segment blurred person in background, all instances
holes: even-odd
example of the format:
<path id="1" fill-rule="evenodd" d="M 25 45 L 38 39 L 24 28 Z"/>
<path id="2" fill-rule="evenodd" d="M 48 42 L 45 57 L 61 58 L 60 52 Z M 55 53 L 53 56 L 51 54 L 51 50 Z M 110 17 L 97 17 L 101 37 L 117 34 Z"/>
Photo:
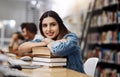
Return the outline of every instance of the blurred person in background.
<path id="1" fill-rule="evenodd" d="M 37 27 L 34 23 L 26 22 L 27 23 L 22 23 L 20 27 L 21 27 L 22 32 L 20 35 L 20 32 L 18 32 L 14 33 L 11 40 L 9 44 L 9 52 L 12 53 L 13 53 L 19 56 L 23 56 L 27 55 L 30 56 L 28 55 L 32 56 L 30 53 L 27 53 L 23 54 L 20 52 L 18 52 L 18 49 L 19 45 L 25 42 L 31 41 L 35 39 L 36 37 L 37 31 Z"/>
<path id="2" fill-rule="evenodd" d="M 35 39 L 36 37 L 37 32 L 37 28 L 36 24 L 32 23 L 22 23 L 21 25 L 22 35 L 24 36 L 25 40 L 26 41 L 30 41 Z"/>
<path id="3" fill-rule="evenodd" d="M 12 37 L 9 43 L 9 52 L 13 53 L 17 53 L 15 52 L 19 50 L 18 49 L 19 45 L 23 43 L 24 39 L 23 34 L 22 36 L 21 32 L 17 32 L 13 33 Z"/>
<path id="4" fill-rule="evenodd" d="M 40 38 L 37 34 L 37 27 L 35 23 L 28 22 L 26 23 L 22 23 L 21 26 L 22 34 L 25 39 L 24 42 L 32 41 L 36 41 L 41 38 L 41 36 Z M 22 53 L 22 51 L 20 51 L 19 54 L 21 56 L 32 56 L 31 52 Z"/>

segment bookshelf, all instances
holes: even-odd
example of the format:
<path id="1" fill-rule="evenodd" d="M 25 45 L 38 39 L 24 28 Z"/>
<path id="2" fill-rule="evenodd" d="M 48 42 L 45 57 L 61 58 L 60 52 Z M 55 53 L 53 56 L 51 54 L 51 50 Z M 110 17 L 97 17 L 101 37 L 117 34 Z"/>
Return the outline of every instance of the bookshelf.
<path id="1" fill-rule="evenodd" d="M 85 51 L 81 51 L 85 53 L 83 53 L 83 58 L 98 57 L 100 60 L 97 66 L 97 68 L 95 76 L 96 77 L 104 77 L 103 74 L 104 74 L 103 71 L 105 72 L 109 70 L 109 73 L 106 73 L 106 75 L 109 74 L 114 75 L 112 76 L 110 77 L 119 77 L 120 75 L 120 43 L 120 11 L 120 4 L 119 0 L 97 0 L 93 2 L 94 6 L 94 7 L 91 8 L 94 10 L 89 11 L 89 15 L 91 12 L 91 18 L 89 18 L 90 21 L 88 30 L 86 38 L 87 38 L 87 44 L 84 48 L 88 49 L 84 52 Z M 114 74 L 113 73 L 114 71 Z"/>

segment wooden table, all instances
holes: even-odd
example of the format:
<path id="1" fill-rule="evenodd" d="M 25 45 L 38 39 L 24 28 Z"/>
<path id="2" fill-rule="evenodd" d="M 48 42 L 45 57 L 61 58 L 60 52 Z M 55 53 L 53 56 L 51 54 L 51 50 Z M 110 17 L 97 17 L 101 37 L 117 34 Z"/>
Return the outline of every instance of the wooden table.
<path id="1" fill-rule="evenodd" d="M 23 74 L 24 73 L 29 77 L 91 77 L 87 75 L 76 71 L 71 70 L 66 68 L 60 67 L 52 67 L 54 68 L 50 67 L 41 66 L 40 68 L 32 69 L 22 69 Z M 7 63 L 6 63 L 7 65 L 9 64 Z M 17 57 L 17 59 L 18 59 L 18 58 Z"/>
<path id="2" fill-rule="evenodd" d="M 56 68 L 44 67 L 39 67 L 41 68 L 33 69 L 22 69 L 22 71 L 30 77 L 90 77 L 85 74 L 74 71 L 66 68 L 62 68 L 54 67 Z"/>

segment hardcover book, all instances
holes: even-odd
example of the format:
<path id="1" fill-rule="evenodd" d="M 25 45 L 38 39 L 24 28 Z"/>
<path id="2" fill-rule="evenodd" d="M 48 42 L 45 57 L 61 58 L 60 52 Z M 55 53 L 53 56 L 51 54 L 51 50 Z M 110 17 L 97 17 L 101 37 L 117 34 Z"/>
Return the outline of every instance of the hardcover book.
<path id="1" fill-rule="evenodd" d="M 33 57 L 33 61 L 44 62 L 66 62 L 68 60 L 65 58 L 47 58 L 37 57 Z"/>
<path id="2" fill-rule="evenodd" d="M 52 55 L 49 48 L 47 47 L 42 47 L 36 46 L 38 47 L 33 47 L 32 50 L 32 54 L 35 56 L 43 56 L 52 57 Z"/>
<path id="3" fill-rule="evenodd" d="M 41 57 L 46 58 L 44 57 L 48 58 L 52 58 L 57 57 L 55 58 L 60 57 L 62 56 L 56 56 L 52 55 L 52 54 L 49 48 L 48 47 L 44 47 L 36 46 L 38 47 L 33 47 L 32 50 L 32 55 L 35 57 Z"/>
<path id="4" fill-rule="evenodd" d="M 66 66 L 66 62 L 39 62 L 33 61 L 32 64 L 35 65 L 40 65 L 52 67 L 59 66 Z"/>

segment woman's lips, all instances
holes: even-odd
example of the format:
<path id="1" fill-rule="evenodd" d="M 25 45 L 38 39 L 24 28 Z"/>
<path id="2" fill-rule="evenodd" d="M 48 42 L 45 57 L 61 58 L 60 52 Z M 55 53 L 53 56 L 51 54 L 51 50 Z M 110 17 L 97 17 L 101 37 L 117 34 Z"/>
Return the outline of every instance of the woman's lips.
<path id="1" fill-rule="evenodd" d="M 49 36 L 53 36 L 53 33 L 48 33 L 50 34 L 46 34 Z"/>

